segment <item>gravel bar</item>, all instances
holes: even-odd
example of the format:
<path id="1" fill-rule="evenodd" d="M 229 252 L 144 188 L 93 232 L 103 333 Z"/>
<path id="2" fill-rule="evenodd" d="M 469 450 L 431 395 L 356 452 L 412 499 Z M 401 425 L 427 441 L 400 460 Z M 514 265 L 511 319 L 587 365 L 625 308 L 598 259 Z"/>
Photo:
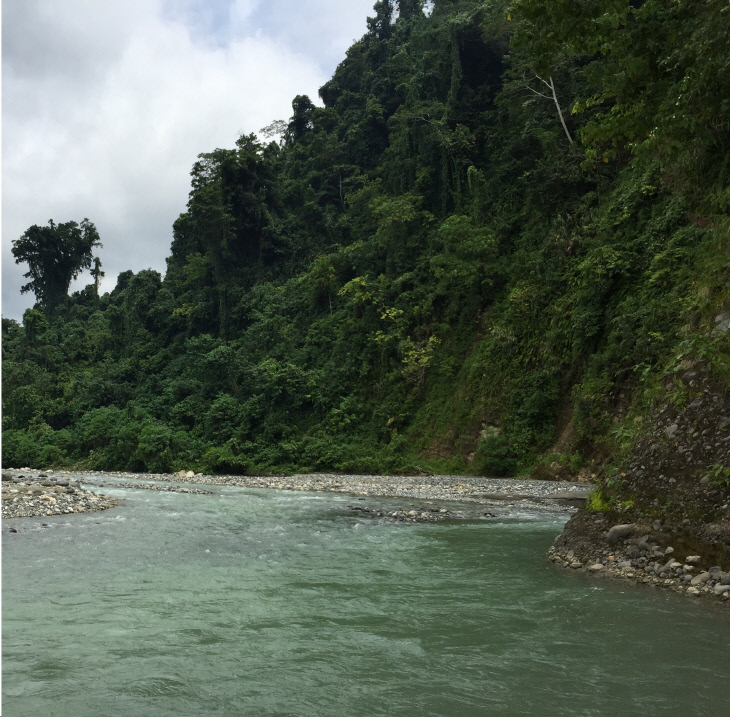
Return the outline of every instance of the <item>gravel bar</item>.
<path id="1" fill-rule="evenodd" d="M 119 500 L 84 489 L 78 479 L 71 478 L 68 473 L 56 474 L 51 471 L 43 472 L 25 471 L 2 471 L 2 519 L 49 516 L 93 512 L 109 509 L 117 505 Z"/>
<path id="2" fill-rule="evenodd" d="M 484 506 L 491 506 L 504 514 L 504 509 L 566 513 L 574 513 L 591 492 L 592 486 L 586 484 L 538 480 L 445 475 L 400 476 L 346 475 L 326 473 L 281 476 L 208 475 L 182 470 L 174 474 L 146 474 L 125 472 L 71 471 L 56 472 L 9 468 L 3 474 L 3 518 L 42 516 L 75 512 L 102 510 L 118 504 L 115 500 L 82 488 L 81 484 L 103 488 L 124 487 L 201 494 L 209 491 L 189 487 L 193 485 L 225 486 L 296 491 L 330 492 L 369 497 L 376 501 L 371 505 L 352 505 L 347 508 L 361 515 L 408 522 L 430 522 L 444 520 L 496 517 L 494 512 L 484 510 Z M 401 506 L 386 505 L 380 500 L 394 498 L 422 501 Z"/>
<path id="3" fill-rule="evenodd" d="M 80 480 L 88 483 L 102 477 L 132 481 L 149 481 L 207 485 L 215 485 L 284 490 L 332 492 L 361 496 L 391 497 L 485 505 L 507 505 L 538 510 L 571 513 L 584 502 L 594 487 L 588 484 L 537 480 L 444 475 L 401 476 L 345 475 L 325 473 L 276 476 L 207 475 L 188 471 L 181 471 L 175 474 L 146 474 L 115 472 L 85 472 L 73 474 Z"/>

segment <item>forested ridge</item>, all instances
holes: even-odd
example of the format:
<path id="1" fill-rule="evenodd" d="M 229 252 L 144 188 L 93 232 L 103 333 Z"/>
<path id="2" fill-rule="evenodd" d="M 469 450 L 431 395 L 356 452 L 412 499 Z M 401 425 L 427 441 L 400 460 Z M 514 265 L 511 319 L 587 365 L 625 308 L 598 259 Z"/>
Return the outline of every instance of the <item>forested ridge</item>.
<path id="1" fill-rule="evenodd" d="M 680 378 L 682 369 L 699 360 L 714 382 L 730 386 L 730 333 L 714 328 L 730 300 L 730 8 L 727 0 L 481 0 L 377 1 L 365 35 L 353 45 L 320 95 L 324 107 L 298 95 L 289 120 L 237 139 L 234 147 L 202 153 L 193 167 L 188 209 L 175 222 L 165 277 L 152 270 L 120 273 L 114 291 L 99 295 L 100 262 L 94 264 L 96 282 L 66 297 L 58 264 L 42 267 L 28 285 L 39 301 L 19 323 L 3 318 L 3 465 L 148 471 L 265 472 L 316 471 L 564 475 L 615 469 L 641 431 L 648 407 L 659 401 L 679 405 L 691 399 L 691 379 Z M 24 241 L 67 241 L 82 229 L 54 224 L 25 232 Z M 89 269 L 98 240 L 89 221 L 81 226 L 89 235 L 80 260 Z"/>

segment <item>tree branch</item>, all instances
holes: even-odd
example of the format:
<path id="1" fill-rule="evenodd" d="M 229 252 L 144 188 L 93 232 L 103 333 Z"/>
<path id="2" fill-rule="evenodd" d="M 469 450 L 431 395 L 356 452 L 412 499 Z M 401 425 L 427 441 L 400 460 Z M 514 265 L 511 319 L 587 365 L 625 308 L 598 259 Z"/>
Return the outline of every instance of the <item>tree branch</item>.
<path id="1" fill-rule="evenodd" d="M 554 83 L 552 76 L 547 81 L 537 75 L 536 75 L 544 84 L 550 88 L 553 100 L 557 109 L 560 120 L 567 137 L 570 143 L 573 145 L 574 141 L 567 127 L 556 93 Z"/>

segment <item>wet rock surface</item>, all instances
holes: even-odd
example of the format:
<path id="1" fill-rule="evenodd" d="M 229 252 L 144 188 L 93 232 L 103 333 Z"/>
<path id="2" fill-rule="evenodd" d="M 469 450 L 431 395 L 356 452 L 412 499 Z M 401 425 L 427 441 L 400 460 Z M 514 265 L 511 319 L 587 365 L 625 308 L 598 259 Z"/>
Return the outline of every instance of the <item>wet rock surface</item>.
<path id="1" fill-rule="evenodd" d="M 186 494 L 207 495 L 211 495 L 211 491 L 183 486 L 167 485 L 162 485 L 155 483 L 134 482 L 131 486 L 128 482 L 114 482 L 110 481 L 101 483 L 96 483 L 89 481 L 84 482 L 89 485 L 94 485 L 101 488 L 113 486 L 162 492 L 172 492 Z"/>
<path id="2" fill-rule="evenodd" d="M 690 524 L 658 521 L 641 521 L 631 524 L 631 531 L 626 530 L 627 525 L 611 525 L 613 517 L 595 513 L 580 511 L 569 520 L 561 534 L 550 549 L 548 555 L 553 562 L 565 568 L 584 570 L 599 577 L 623 579 L 649 586 L 665 588 L 694 597 L 718 599 L 730 606 L 730 567 L 724 547 L 697 541 L 696 531 Z M 614 527 L 621 527 L 618 538 L 615 533 L 609 542 L 609 537 Z"/>
<path id="3" fill-rule="evenodd" d="M 427 523 L 451 520 L 475 520 L 498 517 L 496 513 L 473 508 L 460 509 L 453 507 L 435 507 L 430 503 L 421 505 L 411 504 L 405 507 L 382 506 L 348 505 L 348 509 L 354 513 L 384 520 L 408 523 Z"/>

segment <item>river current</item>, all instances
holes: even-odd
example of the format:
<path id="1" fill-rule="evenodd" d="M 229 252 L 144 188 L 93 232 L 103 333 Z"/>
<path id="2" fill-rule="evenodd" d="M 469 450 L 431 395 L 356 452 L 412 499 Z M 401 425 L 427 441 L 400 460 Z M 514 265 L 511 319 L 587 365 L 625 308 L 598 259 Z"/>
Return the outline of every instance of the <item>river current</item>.
<path id="1" fill-rule="evenodd" d="M 544 556 L 566 517 L 522 512 L 479 521 L 405 524 L 354 514 L 346 509 L 355 499 L 345 495 L 212 487 L 213 495 L 193 495 L 115 487 L 103 491 L 126 499 L 121 506 L 101 513 L 3 521 L 3 714 L 7 717 L 204 717 L 515 716 L 721 715 L 730 713 L 730 617 L 726 608 L 698 605 L 686 597 L 605 581 L 557 569 Z"/>

